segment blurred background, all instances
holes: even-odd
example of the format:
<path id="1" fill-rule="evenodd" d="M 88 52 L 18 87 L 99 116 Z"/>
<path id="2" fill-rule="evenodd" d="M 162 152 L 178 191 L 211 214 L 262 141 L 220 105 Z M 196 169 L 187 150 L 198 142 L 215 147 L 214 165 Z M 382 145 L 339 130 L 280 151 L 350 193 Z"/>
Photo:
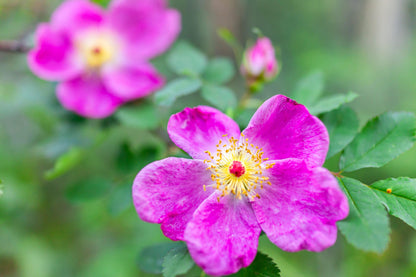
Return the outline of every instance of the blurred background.
<path id="1" fill-rule="evenodd" d="M 104 120 L 84 119 L 64 110 L 57 101 L 54 92 L 55 84 L 38 79 L 27 69 L 25 53 L 4 52 L 0 53 L 0 179 L 4 182 L 3 194 L 0 198 L 0 277 L 99 276 L 159 276 L 142 272 L 137 267 L 138 253 L 145 247 L 155 243 L 169 241 L 161 232 L 159 226 L 140 221 L 132 205 L 130 190 L 134 176 L 146 164 L 176 150 L 168 149 L 156 133 L 166 137 L 165 127 L 150 131 L 142 126 L 119 126 L 113 116 Z M 299 79 L 316 70 L 322 71 L 325 77 L 325 94 L 356 92 L 360 96 L 350 105 L 355 108 L 362 124 L 372 117 L 388 110 L 403 110 L 416 112 L 416 0 L 318 0 L 314 1 L 280 0 L 171 0 L 170 5 L 181 11 L 183 23 L 181 38 L 189 41 L 211 57 L 226 56 L 233 58 L 232 50 L 217 36 L 217 29 L 227 27 L 243 45 L 257 38 L 252 29 L 256 26 L 280 48 L 281 74 L 255 97 L 263 100 L 277 93 L 290 94 Z M 363 252 L 350 246 L 340 233 L 335 246 L 321 253 L 285 253 L 269 242 L 265 235 L 260 238 L 259 249 L 273 258 L 282 271 L 282 276 L 416 276 L 416 238 L 414 230 L 397 219 L 391 218 L 392 228 L 391 240 L 387 250 L 381 255 Z M 53 0 L 0 0 L 0 44 L 10 40 L 19 41 L 23 45 L 32 45 L 34 27 L 40 22 L 48 21 L 51 13 L 63 1 Z M 381 169 L 366 169 L 350 175 L 368 183 L 389 177 L 402 176 L 416 177 L 416 149 L 415 147 Z M 186 106 L 205 103 L 198 95 L 177 101 L 171 112 L 178 111 Z M 240 97 L 244 90 L 244 80 L 237 74 L 229 85 Z M 55 165 L 55 161 L 64 153 L 68 153 L 62 165 Z M 337 156 L 327 162 L 329 169 L 336 168 Z M 162 57 L 156 60 L 162 72 L 164 66 Z M 198 276 L 191 272 L 187 276 Z"/>

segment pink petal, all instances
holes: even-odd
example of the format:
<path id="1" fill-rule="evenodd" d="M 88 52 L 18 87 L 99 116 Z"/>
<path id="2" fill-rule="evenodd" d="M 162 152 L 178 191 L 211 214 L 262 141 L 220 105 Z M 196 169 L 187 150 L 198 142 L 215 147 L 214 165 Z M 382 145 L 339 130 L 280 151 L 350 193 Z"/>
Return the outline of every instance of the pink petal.
<path id="1" fill-rule="evenodd" d="M 238 200 L 231 194 L 224 197 L 218 202 L 217 198 L 220 193 L 216 192 L 203 202 L 195 212 L 193 218 L 188 224 L 185 231 L 185 239 L 190 253 L 195 262 L 209 275 L 220 276 L 234 273 L 243 267 L 247 267 L 255 258 L 257 251 L 258 240 L 261 230 L 257 222 L 252 209 L 246 199 Z"/>
<path id="2" fill-rule="evenodd" d="M 177 37 L 181 29 L 181 20 L 180 15 L 176 10 L 170 9 L 166 9 L 164 1 L 153 1 L 119 0 L 113 2 L 110 7 L 108 17 L 108 26 L 112 29 L 124 39 L 127 53 L 127 59 L 139 59 L 143 60 L 151 58 L 160 54 L 166 50 Z"/>
<path id="3" fill-rule="evenodd" d="M 77 57 L 71 42 L 68 36 L 62 33 L 53 30 L 49 24 L 40 24 L 37 29 L 35 34 L 36 40 L 36 47 L 28 53 L 28 64 L 31 70 L 38 76 L 44 79 L 56 81 L 63 80 L 79 75 L 83 68 L 82 62 Z"/>
<path id="4" fill-rule="evenodd" d="M 268 80 L 269 80 L 275 77 L 278 72 L 278 67 L 277 62 L 274 58 L 273 60 L 270 60 L 266 66 L 264 74 L 265 79 Z"/>
<path id="5" fill-rule="evenodd" d="M 154 223 L 162 223 L 162 230 L 166 236 L 174 240 L 183 240 L 183 233 L 187 224 L 191 219 L 194 212 L 201 202 L 212 193 L 212 189 L 208 188 L 204 191 L 203 186 L 212 182 L 209 171 L 206 170 L 206 166 L 203 162 L 196 160 L 173 158 L 168 158 L 163 160 L 154 162 L 148 165 L 138 173 L 134 181 L 133 188 L 133 200 L 138 214 L 142 220 Z"/>
<path id="6" fill-rule="evenodd" d="M 264 52 L 262 48 L 257 47 L 253 47 L 248 53 L 249 70 L 252 75 L 257 76 L 261 74 L 265 69 L 266 65 L 266 57 Z"/>
<path id="7" fill-rule="evenodd" d="M 305 107 L 290 99 L 283 95 L 276 95 L 263 103 L 253 116 L 247 127 L 243 132 L 250 140 L 250 143 L 263 149 L 265 158 L 272 160 L 276 160 L 288 158 L 298 158 L 306 161 L 309 166 L 319 166 L 324 163 L 329 144 L 329 137 L 325 126 L 319 119 L 311 115 Z"/>
<path id="8" fill-rule="evenodd" d="M 95 28 L 101 25 L 104 20 L 104 13 L 103 9 L 99 6 L 87 0 L 66 0 L 56 9 L 51 18 L 51 25 L 57 30 L 63 31 L 69 33 L 73 35 L 77 35 L 81 31 L 88 29 Z"/>
<path id="9" fill-rule="evenodd" d="M 335 243 L 337 234 L 336 221 L 344 219 L 348 214 L 349 209 L 347 199 L 339 187 L 337 182 L 330 172 L 323 168 L 317 168 L 309 169 L 304 161 L 296 159 L 277 161 L 273 168 L 269 170 L 269 175 L 272 186 L 265 185 L 263 190 L 259 190 L 260 199 L 255 200 L 252 205 L 258 221 L 264 231 L 272 242 L 282 249 L 288 251 L 297 251 L 305 249 L 312 251 L 321 251 Z"/>
<path id="10" fill-rule="evenodd" d="M 111 94 L 105 87 L 102 82 L 98 77 L 92 75 L 90 76 L 82 76 L 59 84 L 57 88 L 57 97 L 65 108 L 86 117 L 95 118 L 102 118 L 111 115 L 123 102 L 121 99 Z"/>
<path id="11" fill-rule="evenodd" d="M 150 94 L 156 90 L 163 86 L 164 82 L 163 78 L 150 63 L 142 63 L 134 66 L 117 68 L 103 71 L 103 80 L 107 87 L 117 96 L 127 101 L 143 97 Z"/>
<path id="12" fill-rule="evenodd" d="M 205 106 L 200 106 L 193 108 L 185 108 L 182 112 L 172 115 L 169 120 L 167 129 L 170 137 L 175 144 L 186 152 L 195 159 L 209 159 L 209 155 L 204 152 L 209 150 L 212 154 L 216 154 L 217 145 L 220 139 L 224 139 L 223 135 L 228 134 L 227 139 L 232 136 L 236 139 L 238 139 L 240 135 L 240 129 L 236 122 L 229 117 L 218 110 Z"/>

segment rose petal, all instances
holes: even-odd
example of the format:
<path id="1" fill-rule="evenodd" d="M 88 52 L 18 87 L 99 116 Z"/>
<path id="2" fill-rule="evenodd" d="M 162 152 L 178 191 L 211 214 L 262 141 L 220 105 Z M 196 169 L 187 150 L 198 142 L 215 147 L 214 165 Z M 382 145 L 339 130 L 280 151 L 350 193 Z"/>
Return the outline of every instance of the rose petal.
<path id="1" fill-rule="evenodd" d="M 257 251 L 258 240 L 261 230 L 257 222 L 252 209 L 246 200 L 238 200 L 231 194 L 224 197 L 218 202 L 217 198 L 221 193 L 216 192 L 203 202 L 195 212 L 193 218 L 187 225 L 184 238 L 190 253 L 195 262 L 209 275 L 220 276 L 234 273 L 243 267 L 247 267 L 255 258 Z"/>
<path id="2" fill-rule="evenodd" d="M 57 88 L 57 96 L 64 107 L 86 117 L 97 118 L 105 117 L 111 115 L 123 102 L 121 99 L 113 95 L 106 89 L 101 80 L 94 76 L 81 76 L 74 79 L 59 84 Z"/>
<path id="3" fill-rule="evenodd" d="M 98 5 L 94 4 L 87 0 L 70 0 L 64 2 L 56 9 L 51 18 L 51 24 L 55 30 L 59 30 L 73 35 L 77 35 L 81 31 L 88 29 L 95 28 L 101 25 L 104 21 L 104 12 L 102 8 Z"/>
<path id="4" fill-rule="evenodd" d="M 103 71 L 103 80 L 106 85 L 114 94 L 127 101 L 143 97 L 150 94 L 164 85 L 164 79 L 150 63 L 141 63 L 134 66 L 126 67 L 119 67 Z"/>
<path id="5" fill-rule="evenodd" d="M 167 129 L 170 137 L 175 144 L 186 152 L 195 159 L 209 159 L 210 157 L 204 151 L 209 151 L 215 155 L 217 147 L 216 146 L 220 139 L 225 140 L 223 136 L 227 134 L 227 138 L 233 137 L 238 139 L 240 135 L 240 129 L 236 122 L 226 115 L 219 111 L 213 108 L 205 106 L 199 106 L 194 108 L 185 108 L 182 112 L 172 115 L 169 120 Z"/>
<path id="6" fill-rule="evenodd" d="M 32 71 L 38 76 L 44 79 L 56 81 L 69 79 L 78 75 L 82 72 L 83 68 L 82 62 L 76 54 L 72 46 L 72 44 L 68 36 L 62 33 L 55 31 L 47 24 L 40 24 L 37 29 L 35 35 L 37 42 L 35 48 L 28 53 L 28 64 Z"/>
<path id="7" fill-rule="evenodd" d="M 169 47 L 179 34 L 181 28 L 180 15 L 176 10 L 170 9 L 166 9 L 166 5 L 164 1 L 149 1 L 119 0 L 112 3 L 109 10 L 108 19 L 108 26 L 125 40 L 125 46 L 127 53 L 127 61 L 139 59 L 143 60 L 151 58 L 165 51 Z"/>
<path id="8" fill-rule="evenodd" d="M 344 219 L 348 214 L 349 209 L 347 199 L 340 189 L 336 180 L 329 171 L 321 167 L 309 169 L 304 161 L 296 159 L 277 161 L 273 168 L 268 169 L 271 185 L 265 185 L 263 190 L 258 190 L 260 198 L 251 203 L 258 221 L 264 231 L 272 242 L 282 249 L 288 251 L 298 251 L 304 249 L 312 251 L 320 251 L 334 244 L 336 239 L 337 232 L 336 221 Z"/>
<path id="9" fill-rule="evenodd" d="M 305 107 L 290 99 L 282 95 L 276 95 L 263 103 L 253 116 L 247 127 L 243 132 L 253 145 L 263 148 L 265 158 L 272 160 L 276 160 L 288 158 L 298 158 L 306 161 L 309 166 L 320 166 L 324 163 L 329 144 L 329 139 L 327 131 L 323 123 L 317 118 L 311 115 Z"/>
<path id="10" fill-rule="evenodd" d="M 148 165 L 140 171 L 134 181 L 133 188 L 133 199 L 137 212 L 142 220 L 154 223 L 162 223 L 162 230 L 166 236 L 174 240 L 183 240 L 183 233 L 187 224 L 192 217 L 192 215 L 201 202 L 212 193 L 212 189 L 208 188 L 205 192 L 202 185 L 207 185 L 212 182 L 210 174 L 206 169 L 206 165 L 202 161 L 177 158 L 168 158 L 163 160 L 154 162 Z"/>

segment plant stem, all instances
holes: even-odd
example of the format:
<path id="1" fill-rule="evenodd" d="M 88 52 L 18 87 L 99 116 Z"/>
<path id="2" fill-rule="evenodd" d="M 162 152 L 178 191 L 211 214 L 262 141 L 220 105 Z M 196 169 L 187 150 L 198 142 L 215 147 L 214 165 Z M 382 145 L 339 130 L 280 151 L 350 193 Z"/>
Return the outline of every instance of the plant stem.
<path id="1" fill-rule="evenodd" d="M 0 51 L 14 53 L 24 53 L 28 52 L 30 48 L 21 41 L 15 40 L 3 40 L 1 41 L 0 42 Z"/>

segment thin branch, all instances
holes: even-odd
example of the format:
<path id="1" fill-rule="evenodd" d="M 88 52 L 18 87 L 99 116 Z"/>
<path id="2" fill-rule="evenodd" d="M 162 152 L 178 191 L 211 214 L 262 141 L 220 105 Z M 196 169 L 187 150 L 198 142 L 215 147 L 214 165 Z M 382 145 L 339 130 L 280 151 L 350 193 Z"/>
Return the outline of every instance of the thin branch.
<path id="1" fill-rule="evenodd" d="M 17 53 L 25 53 L 29 51 L 30 49 L 23 41 L 13 40 L 2 40 L 4 41 L 0 41 L 0 51 L 4 52 Z"/>

